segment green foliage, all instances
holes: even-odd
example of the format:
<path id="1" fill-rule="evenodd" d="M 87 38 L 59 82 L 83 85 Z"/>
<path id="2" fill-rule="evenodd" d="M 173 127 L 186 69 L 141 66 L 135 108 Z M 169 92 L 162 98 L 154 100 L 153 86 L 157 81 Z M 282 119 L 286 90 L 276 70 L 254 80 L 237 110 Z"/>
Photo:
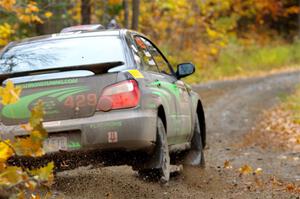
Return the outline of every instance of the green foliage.
<path id="1" fill-rule="evenodd" d="M 293 113 L 294 121 L 296 123 L 300 124 L 300 86 L 298 86 L 294 94 L 289 96 L 285 98 L 284 102 L 285 106 L 285 108 Z"/>
<path id="2" fill-rule="evenodd" d="M 193 82 L 205 81 L 215 79 L 221 79 L 225 77 L 243 76 L 247 76 L 263 72 L 269 72 L 275 70 L 279 70 L 288 67 L 299 67 L 300 61 L 300 42 L 295 42 L 290 44 L 272 44 L 264 46 L 259 45 L 243 46 L 237 43 L 231 44 L 226 48 L 221 51 L 217 60 L 212 60 L 206 63 L 205 67 L 198 68 L 198 70 L 195 76 L 188 78 L 188 81 Z M 199 61 L 201 63 L 197 58 L 190 58 L 197 66 Z M 177 58 L 176 62 L 181 59 L 182 58 Z"/>

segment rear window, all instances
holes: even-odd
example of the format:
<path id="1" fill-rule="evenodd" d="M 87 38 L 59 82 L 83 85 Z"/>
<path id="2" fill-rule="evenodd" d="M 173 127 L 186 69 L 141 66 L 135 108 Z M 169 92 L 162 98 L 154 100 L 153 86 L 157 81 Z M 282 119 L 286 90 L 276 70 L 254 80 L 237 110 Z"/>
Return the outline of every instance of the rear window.
<path id="1" fill-rule="evenodd" d="M 63 67 L 93 64 L 100 63 L 121 61 L 125 63 L 125 59 L 121 39 L 115 36 L 103 36 L 101 37 L 86 37 L 78 38 L 60 39 L 48 41 L 34 42 L 15 46 L 5 52 L 0 59 L 0 74 L 16 72 L 30 71 L 43 69 Z"/>

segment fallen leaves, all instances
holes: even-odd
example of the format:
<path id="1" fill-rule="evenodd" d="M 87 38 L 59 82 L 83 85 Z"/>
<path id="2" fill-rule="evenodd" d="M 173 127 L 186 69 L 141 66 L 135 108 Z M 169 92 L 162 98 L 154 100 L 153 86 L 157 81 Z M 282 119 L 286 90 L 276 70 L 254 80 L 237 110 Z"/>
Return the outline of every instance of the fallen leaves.
<path id="1" fill-rule="evenodd" d="M 292 152 L 300 152 L 300 124 L 294 121 L 294 115 L 293 111 L 285 109 L 283 104 L 270 110 L 266 112 L 262 115 L 262 119 L 260 123 L 249 133 L 245 137 L 243 145 L 245 146 L 254 145 L 260 146 L 262 148 L 267 148 L 275 150 L 280 150 Z"/>
<path id="2" fill-rule="evenodd" d="M 258 175 L 262 174 L 263 170 L 261 168 L 257 168 L 254 172 L 254 174 Z"/>
<path id="3" fill-rule="evenodd" d="M 232 169 L 234 168 L 229 160 L 225 160 L 223 168 L 226 170 L 236 171 L 239 175 L 235 175 L 239 178 L 239 183 L 236 183 L 238 179 L 234 180 L 233 186 L 236 187 L 238 184 L 246 190 L 251 191 L 256 191 L 269 188 L 275 191 L 280 191 L 289 192 L 295 194 L 299 194 L 300 192 L 300 185 L 296 185 L 295 183 L 288 182 L 284 182 L 280 180 L 274 176 L 272 176 L 268 178 L 267 175 L 261 175 L 263 174 L 263 170 L 264 169 L 260 168 L 253 169 L 253 167 L 247 164 L 242 165 L 241 167 L 237 169 Z"/>
<path id="4" fill-rule="evenodd" d="M 252 167 L 246 164 L 247 165 L 244 165 L 240 168 L 239 169 L 240 175 L 247 175 L 252 173 L 253 171 Z"/>
<path id="5" fill-rule="evenodd" d="M 231 161 L 225 160 L 223 168 L 228 169 L 232 169 L 232 166 L 230 162 Z"/>
<path id="6" fill-rule="evenodd" d="M 263 172 L 262 168 L 257 168 L 254 170 L 250 165 L 246 164 L 245 164 L 239 168 L 238 171 L 241 177 L 241 175 L 248 175 L 250 174 L 257 175 L 263 174 L 261 173 Z M 233 167 L 230 161 L 225 159 L 223 168 L 226 169 L 232 169 Z"/>
<path id="7" fill-rule="evenodd" d="M 273 188 L 277 188 L 277 190 L 281 191 L 285 191 L 287 192 L 299 194 L 300 192 L 300 186 L 297 186 L 296 184 L 288 182 L 289 183 L 285 183 L 279 180 L 274 176 L 272 178 L 271 176 L 270 183 L 272 184 Z"/>

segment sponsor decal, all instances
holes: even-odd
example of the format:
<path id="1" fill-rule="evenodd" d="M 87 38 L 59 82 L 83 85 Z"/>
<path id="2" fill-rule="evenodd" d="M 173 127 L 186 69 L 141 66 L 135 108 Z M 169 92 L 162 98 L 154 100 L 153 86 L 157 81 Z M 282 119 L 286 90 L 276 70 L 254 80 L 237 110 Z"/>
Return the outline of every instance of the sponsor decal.
<path id="1" fill-rule="evenodd" d="M 51 127 L 60 126 L 61 125 L 61 121 L 54 121 L 50 122 L 43 122 L 43 126 L 46 127 Z"/>
<path id="2" fill-rule="evenodd" d="M 127 71 L 133 76 L 133 77 L 138 79 L 139 78 L 144 78 L 143 74 L 138 70 L 134 69 L 130 70 Z"/>
<path id="3" fill-rule="evenodd" d="M 57 80 L 53 80 L 38 82 L 34 82 L 17 85 L 20 86 L 22 88 L 30 88 L 41 87 L 52 86 L 65 85 L 70 84 L 74 84 L 78 83 L 78 79 L 74 78 L 72 79 L 67 79 Z"/>
<path id="4" fill-rule="evenodd" d="M 1 113 L 3 116 L 9 119 L 26 119 L 30 117 L 31 112 L 30 110 L 33 105 L 40 99 L 47 103 L 45 103 L 45 110 L 46 114 L 50 114 L 59 113 L 59 110 L 55 110 L 56 106 L 63 101 L 69 96 L 72 95 L 89 90 L 86 86 L 77 86 L 79 87 L 75 87 L 56 89 L 48 90 L 39 92 L 24 96 L 21 97 L 17 103 L 11 104 L 3 107 Z"/>
<path id="5" fill-rule="evenodd" d="M 103 128 L 108 128 L 115 127 L 113 128 L 118 127 L 122 127 L 122 122 L 120 121 L 113 121 L 111 122 L 107 121 L 109 122 L 99 123 L 90 124 L 90 128 L 92 129 Z"/>
<path id="6" fill-rule="evenodd" d="M 76 149 L 81 148 L 81 144 L 79 142 L 75 141 L 70 141 L 68 144 L 68 148 L 72 149 Z"/>

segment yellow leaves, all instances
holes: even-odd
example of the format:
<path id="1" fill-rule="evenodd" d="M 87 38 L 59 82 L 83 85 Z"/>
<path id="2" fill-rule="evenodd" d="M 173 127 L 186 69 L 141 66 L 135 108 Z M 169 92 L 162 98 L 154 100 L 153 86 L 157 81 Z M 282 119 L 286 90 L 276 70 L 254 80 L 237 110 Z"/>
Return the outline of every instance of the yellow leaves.
<path id="1" fill-rule="evenodd" d="M 213 55 L 217 55 L 218 53 L 218 49 L 214 47 L 211 47 L 210 49 L 210 53 Z"/>
<path id="2" fill-rule="evenodd" d="M 11 25 L 7 23 L 2 24 L 4 25 L 0 25 L 0 34 L 1 38 L 9 38 L 10 36 L 14 31 L 12 29 Z"/>
<path id="3" fill-rule="evenodd" d="M 252 167 L 246 164 L 244 165 L 240 168 L 239 169 L 240 174 L 243 175 L 247 175 L 252 173 L 253 171 Z"/>
<path id="4" fill-rule="evenodd" d="M 297 135 L 295 139 L 296 139 L 295 143 L 296 141 L 296 144 L 300 144 L 300 135 L 298 135 L 298 137 Z"/>
<path id="5" fill-rule="evenodd" d="M 285 11 L 284 15 L 287 16 L 291 14 L 298 14 L 300 12 L 300 8 L 297 6 L 292 6 L 288 8 L 285 10 Z"/>
<path id="6" fill-rule="evenodd" d="M 40 124 L 41 126 L 42 118 L 44 117 L 43 104 L 40 100 L 37 105 L 33 108 L 31 112 L 31 116 L 29 120 L 29 123 L 30 125 L 33 129 L 39 126 Z"/>
<path id="7" fill-rule="evenodd" d="M 0 25 L 0 46 L 2 46 L 6 45 L 9 41 L 11 36 L 14 32 L 14 31 L 11 25 L 7 23 L 3 23 L 5 24 Z"/>
<path id="8" fill-rule="evenodd" d="M 38 184 L 34 181 L 29 181 L 25 183 L 25 187 L 31 191 L 34 191 L 36 189 L 37 185 Z"/>
<path id="9" fill-rule="evenodd" d="M 6 84 L 6 86 L 4 88 L 0 87 L 0 93 L 1 103 L 4 105 L 12 104 L 16 102 L 19 98 L 19 96 L 21 92 L 21 88 L 19 87 L 15 87 L 13 83 L 10 81 L 9 80 Z"/>
<path id="10" fill-rule="evenodd" d="M 117 5 L 122 3 L 122 0 L 110 0 L 107 2 L 111 5 Z"/>
<path id="11" fill-rule="evenodd" d="M 17 139 L 15 143 L 14 142 L 14 147 L 17 154 L 18 155 L 23 156 L 27 156 L 38 157 L 43 155 L 44 153 L 42 149 L 42 143 L 41 141 L 37 141 L 33 140 L 31 136 L 26 138 L 21 138 Z"/>
<path id="12" fill-rule="evenodd" d="M 54 178 L 53 174 L 54 164 L 53 162 L 49 162 L 47 165 L 47 166 L 37 169 L 33 170 L 30 170 L 30 173 L 41 181 L 43 182 L 47 182 L 47 184 L 49 187 L 52 183 Z"/>
<path id="13" fill-rule="evenodd" d="M 15 166 L 8 166 L 6 163 L 8 159 L 13 155 L 27 156 L 36 157 L 40 156 L 44 154 L 42 147 L 43 141 L 47 138 L 47 133 L 43 127 L 42 123 L 42 119 L 44 115 L 42 102 L 38 102 L 38 104 L 33 108 L 29 123 L 21 126 L 25 130 L 29 133 L 29 136 L 22 138 L 18 138 L 14 141 L 10 141 L 8 140 L 4 141 L 0 139 L 0 187 L 3 188 L 8 187 L 12 188 L 17 187 L 20 192 L 16 194 L 16 198 L 25 199 L 25 190 L 30 194 L 31 192 L 31 198 L 40 199 L 40 195 L 34 193 L 37 187 L 42 185 L 45 186 L 50 186 L 53 182 L 53 173 L 54 163 L 50 162 L 47 166 L 38 169 L 32 170 L 28 170 Z M 5 88 L 0 87 L 0 91 L 1 103 L 4 105 L 14 103 L 18 100 L 21 90 L 19 87 L 15 87 L 11 81 L 7 81 Z"/>
<path id="14" fill-rule="evenodd" d="M 258 168 L 254 170 L 253 169 L 252 167 L 247 164 L 244 165 L 238 169 L 238 173 L 239 171 L 240 176 L 245 175 L 253 174 L 254 175 L 261 175 L 263 171 L 262 168 Z M 232 169 L 233 167 L 230 162 L 231 161 L 226 160 L 225 159 L 223 168 L 226 169 Z"/>
<path id="15" fill-rule="evenodd" d="M 24 14 L 19 14 L 18 16 L 21 21 L 25 23 L 35 23 L 33 22 L 39 23 L 43 23 L 42 19 L 38 16 L 33 14 L 28 14 L 30 15 Z"/>
<path id="16" fill-rule="evenodd" d="M 14 5 L 16 4 L 16 0 L 1 0 L 0 3 L 0 7 L 2 7 L 6 10 L 10 11 L 13 10 Z"/>
<path id="17" fill-rule="evenodd" d="M 36 2 L 30 1 L 26 6 L 25 8 L 18 8 L 16 9 L 16 13 L 19 19 L 20 20 L 25 23 L 43 23 L 42 19 L 38 16 L 40 10 L 39 9 Z"/>
<path id="18" fill-rule="evenodd" d="M 3 141 L 0 140 L 0 164 L 3 163 L 5 163 L 8 158 L 13 154 L 13 150 L 10 148 L 9 144 L 10 144 L 9 140 Z M 0 170 L 1 172 L 1 167 Z M 2 165 L 3 167 L 3 164 Z"/>
<path id="19" fill-rule="evenodd" d="M 51 18 L 53 15 L 53 13 L 48 11 L 44 13 L 44 16 L 47 18 Z"/>
<path id="20" fill-rule="evenodd" d="M 258 168 L 254 170 L 253 169 L 252 167 L 246 164 L 244 165 L 243 166 L 239 168 L 239 171 L 240 175 L 250 175 L 248 174 L 258 175 L 262 174 L 263 171 L 262 168 Z"/>
<path id="21" fill-rule="evenodd" d="M 34 1 L 30 1 L 27 3 L 20 5 L 21 4 L 16 4 L 16 0 L 1 0 L 0 3 L 0 8 L 3 8 L 5 13 L 12 16 L 17 16 L 18 19 L 22 22 L 27 24 L 36 23 L 43 23 L 43 21 L 41 18 L 42 16 L 39 8 L 37 3 Z M 8 41 L 7 38 L 5 41 L 1 36 L 1 29 L 0 31 L 0 45 L 6 45 Z M 45 12 L 45 18 L 47 19 L 51 17 L 53 13 L 49 12 Z"/>
<path id="22" fill-rule="evenodd" d="M 6 163 L 5 162 L 1 162 L 0 160 L 0 174 L 6 167 Z"/>
<path id="23" fill-rule="evenodd" d="M 42 102 L 40 100 L 37 105 L 32 109 L 31 116 L 29 120 L 29 123 L 21 126 L 22 128 L 30 133 L 30 136 L 29 136 L 25 138 L 18 138 L 14 144 L 14 147 L 18 155 L 37 157 L 41 156 L 45 153 L 44 152 L 42 148 L 43 141 L 45 140 L 47 136 L 47 132 L 45 130 L 42 125 L 42 119 L 44 115 L 43 106 Z"/>
<path id="24" fill-rule="evenodd" d="M 38 194 L 31 194 L 31 199 L 41 199 L 40 195 Z"/>
<path id="25" fill-rule="evenodd" d="M 31 21 L 31 20 L 30 16 L 22 14 L 19 14 L 18 16 L 19 20 L 20 20 L 25 23 L 30 23 Z"/>
<path id="26" fill-rule="evenodd" d="M 262 174 L 263 170 L 261 168 L 257 168 L 254 172 L 254 174 L 258 175 Z"/>
<path id="27" fill-rule="evenodd" d="M 21 168 L 15 166 L 11 166 L 6 168 L 5 169 L 5 170 L 0 173 L 0 186 L 7 185 L 5 186 L 12 185 L 16 184 L 23 180 L 23 176 L 24 174 Z"/>
<path id="28" fill-rule="evenodd" d="M 37 7 L 37 3 L 32 1 L 31 0 L 25 9 L 25 13 L 29 14 L 39 12 L 39 8 Z"/>
<path id="29" fill-rule="evenodd" d="M 17 199 L 25 199 L 25 195 L 24 191 L 21 191 L 21 192 L 17 194 Z"/>
<path id="30" fill-rule="evenodd" d="M 206 31 L 208 35 L 211 39 L 215 39 L 219 37 L 219 36 L 218 32 L 215 31 L 208 27 L 207 26 Z"/>

